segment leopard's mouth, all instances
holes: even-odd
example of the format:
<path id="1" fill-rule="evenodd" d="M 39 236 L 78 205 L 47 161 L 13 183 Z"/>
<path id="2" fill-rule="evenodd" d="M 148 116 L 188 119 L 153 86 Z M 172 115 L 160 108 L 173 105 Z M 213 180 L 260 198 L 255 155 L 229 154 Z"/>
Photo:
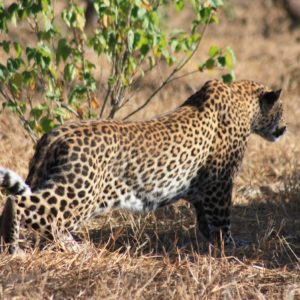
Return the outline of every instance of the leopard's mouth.
<path id="1" fill-rule="evenodd" d="M 280 139 L 278 138 L 281 138 L 285 132 L 287 127 L 285 126 L 281 126 L 283 127 L 277 127 L 271 134 L 271 139 L 272 141 L 276 141 Z"/>
<path id="2" fill-rule="evenodd" d="M 271 142 L 275 142 L 279 140 L 284 134 L 286 132 L 287 126 L 283 125 L 285 126 L 277 127 L 276 127 L 271 130 L 266 130 L 262 131 L 256 130 L 253 132 L 259 135 L 265 139 Z"/>

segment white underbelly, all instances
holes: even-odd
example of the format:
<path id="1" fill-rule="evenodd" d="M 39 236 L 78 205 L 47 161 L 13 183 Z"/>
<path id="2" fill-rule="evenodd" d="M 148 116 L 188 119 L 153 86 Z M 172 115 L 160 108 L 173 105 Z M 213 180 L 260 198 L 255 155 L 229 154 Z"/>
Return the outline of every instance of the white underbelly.
<path id="1" fill-rule="evenodd" d="M 175 202 L 180 199 L 184 196 L 184 191 L 176 192 L 168 190 L 169 191 L 161 192 L 162 191 L 157 192 L 137 194 L 134 191 L 128 194 L 124 197 L 119 198 L 120 202 L 120 208 L 141 212 L 149 212 L 154 210 L 159 207 L 167 205 Z"/>

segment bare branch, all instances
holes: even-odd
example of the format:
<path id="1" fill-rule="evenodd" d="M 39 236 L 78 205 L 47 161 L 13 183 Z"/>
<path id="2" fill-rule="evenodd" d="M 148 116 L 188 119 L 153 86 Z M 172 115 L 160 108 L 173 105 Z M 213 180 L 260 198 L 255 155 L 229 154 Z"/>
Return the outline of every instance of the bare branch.
<path id="1" fill-rule="evenodd" d="M 84 49 L 83 40 L 82 36 L 78 36 L 77 32 L 75 28 L 73 28 L 73 32 L 75 40 L 79 45 L 79 51 L 81 59 L 82 64 L 82 68 L 83 76 L 85 75 L 86 71 L 85 51 Z M 91 95 L 89 88 L 87 88 L 88 106 L 88 118 L 91 118 L 91 104 L 92 100 Z"/>
<path id="2" fill-rule="evenodd" d="M 199 72 L 198 68 L 197 70 L 192 71 L 178 76 L 171 79 L 170 79 L 168 83 L 170 83 L 177 80 L 191 75 Z"/>
<path id="3" fill-rule="evenodd" d="M 73 109 L 67 105 L 63 103 L 60 103 L 60 106 L 64 108 L 68 111 L 75 115 L 78 119 L 80 119 L 80 115 Z"/>

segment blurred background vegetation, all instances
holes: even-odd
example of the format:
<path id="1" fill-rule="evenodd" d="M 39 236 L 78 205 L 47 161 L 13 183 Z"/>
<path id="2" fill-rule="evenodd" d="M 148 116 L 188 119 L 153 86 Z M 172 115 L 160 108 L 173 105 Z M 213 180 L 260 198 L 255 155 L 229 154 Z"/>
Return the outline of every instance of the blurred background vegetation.
<path id="1" fill-rule="evenodd" d="M 219 76 L 229 84 L 234 78 L 235 54 L 229 46 L 222 48 L 217 45 L 211 45 L 205 59 L 199 60 L 193 71 L 186 72 L 185 67 L 197 52 L 208 27 L 212 24 L 219 24 L 218 12 L 223 6 L 223 0 L 193 1 L 176 0 L 171 1 L 123 0 L 107 1 L 99 0 L 83 2 L 67 1 L 58 3 L 50 0 L 18 1 L 0 5 L 0 32 L 3 38 L 0 43 L 1 49 L 6 58 L 0 65 L 0 90 L 3 109 L 8 108 L 18 115 L 24 127 L 35 142 L 39 133 L 45 133 L 70 118 L 84 119 L 89 118 L 114 118 L 117 113 L 135 98 L 137 89 L 141 88 L 140 80 L 147 80 L 149 74 L 159 68 L 165 68 L 161 81 L 143 100 L 142 104 L 127 114 L 123 119 L 128 119 L 147 105 L 168 83 L 193 73 L 216 69 L 226 69 Z M 190 17 L 182 27 L 171 27 L 169 20 L 188 14 Z M 15 34 L 17 29 L 22 31 L 22 35 Z M 35 101 L 36 94 L 40 100 Z"/>

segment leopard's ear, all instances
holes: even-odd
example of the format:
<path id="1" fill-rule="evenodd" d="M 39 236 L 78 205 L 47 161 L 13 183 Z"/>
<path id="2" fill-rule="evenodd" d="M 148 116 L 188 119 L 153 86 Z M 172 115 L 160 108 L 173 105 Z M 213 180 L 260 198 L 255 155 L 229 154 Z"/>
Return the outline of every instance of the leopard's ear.
<path id="1" fill-rule="evenodd" d="M 267 92 L 261 95 L 260 100 L 260 105 L 262 110 L 264 111 L 268 111 L 272 108 L 275 103 L 279 98 L 282 90 L 280 89 L 276 91 Z"/>

